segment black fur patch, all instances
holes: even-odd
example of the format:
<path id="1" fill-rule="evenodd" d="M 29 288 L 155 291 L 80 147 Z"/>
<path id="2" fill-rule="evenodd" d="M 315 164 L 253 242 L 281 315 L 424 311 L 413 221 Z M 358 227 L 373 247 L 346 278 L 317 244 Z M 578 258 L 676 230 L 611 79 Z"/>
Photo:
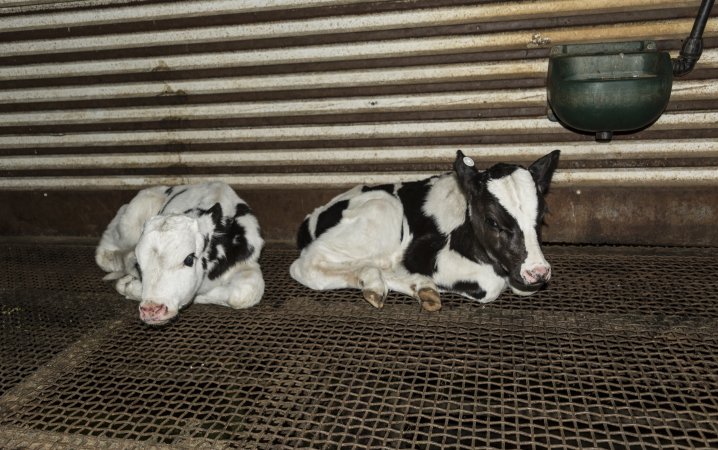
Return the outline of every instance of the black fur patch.
<path id="1" fill-rule="evenodd" d="M 403 205 L 404 213 L 413 238 L 403 256 L 403 264 L 410 273 L 418 273 L 431 276 L 435 273 L 437 253 L 446 245 L 447 237 L 439 231 L 434 219 L 425 215 L 422 209 L 431 186 L 431 178 L 419 181 L 406 183 L 397 191 L 397 195 Z"/>
<path id="2" fill-rule="evenodd" d="M 493 269 L 498 275 L 503 276 L 507 275 L 506 271 L 502 268 L 500 263 L 492 259 L 486 250 L 478 241 L 470 221 L 467 208 L 466 216 L 463 224 L 458 227 L 451 232 L 449 248 L 464 257 L 476 263 L 483 264 L 491 264 Z"/>
<path id="3" fill-rule="evenodd" d="M 468 215 L 468 207 L 464 222 L 458 227 L 453 230 L 450 235 L 450 249 L 458 253 L 465 258 L 478 263 L 487 262 L 487 258 L 484 252 L 482 252 L 480 247 L 476 245 L 474 233 Z"/>
<path id="4" fill-rule="evenodd" d="M 335 203 L 318 215 L 315 233 L 315 238 L 317 238 L 327 230 L 340 222 L 344 211 L 348 206 L 349 200 L 344 200 Z"/>
<path id="5" fill-rule="evenodd" d="M 172 193 L 174 189 L 174 187 L 170 187 L 165 190 L 165 195 L 170 196 Z"/>
<path id="6" fill-rule="evenodd" d="M 249 214 L 253 213 L 252 212 L 248 205 L 243 203 L 238 203 L 236 206 L 235 217 L 240 217 Z"/>
<path id="7" fill-rule="evenodd" d="M 513 165 L 515 164 L 498 163 L 488 169 L 487 173 L 490 179 L 497 179 L 505 177 L 510 175 L 517 170 L 521 166 Z"/>
<path id="8" fill-rule="evenodd" d="M 221 229 L 223 225 L 224 218 L 224 214 L 220 203 L 215 203 L 212 207 L 205 211 L 204 213 L 211 215 L 215 229 Z"/>
<path id="9" fill-rule="evenodd" d="M 220 227 L 222 223 L 223 211 L 220 203 L 215 203 L 211 208 L 205 209 L 197 207 L 186 210 L 183 214 L 194 214 L 198 216 L 206 215 L 210 215 L 213 222 L 214 228 Z"/>
<path id="10" fill-rule="evenodd" d="M 393 184 L 383 184 L 385 185 L 369 186 L 363 186 L 362 188 L 362 192 L 366 192 L 380 190 L 384 191 L 392 195 L 396 194 L 395 193 L 395 185 Z"/>
<path id="11" fill-rule="evenodd" d="M 302 223 L 298 231 L 297 236 L 297 246 L 299 250 L 302 250 L 312 242 L 312 238 L 309 229 L 309 217 L 307 217 Z"/>
<path id="12" fill-rule="evenodd" d="M 482 289 L 478 283 L 471 281 L 458 281 L 449 289 L 453 292 L 461 293 L 473 299 L 478 300 L 482 299 L 486 296 L 486 292 Z"/>
<path id="13" fill-rule="evenodd" d="M 212 263 L 209 270 L 208 277 L 211 281 L 220 276 L 235 264 L 246 259 L 252 255 L 254 248 L 248 244 L 246 236 L 246 230 L 237 220 L 240 216 L 233 217 L 224 217 L 219 219 L 218 223 L 215 223 L 215 230 L 210 240 L 209 251 L 207 256 Z M 221 247 L 224 255 L 220 257 L 219 247 Z"/>
<path id="14" fill-rule="evenodd" d="M 141 269 L 139 265 L 139 263 L 135 262 L 135 268 L 137 272 L 138 278 L 141 282 L 142 280 L 142 273 Z"/>

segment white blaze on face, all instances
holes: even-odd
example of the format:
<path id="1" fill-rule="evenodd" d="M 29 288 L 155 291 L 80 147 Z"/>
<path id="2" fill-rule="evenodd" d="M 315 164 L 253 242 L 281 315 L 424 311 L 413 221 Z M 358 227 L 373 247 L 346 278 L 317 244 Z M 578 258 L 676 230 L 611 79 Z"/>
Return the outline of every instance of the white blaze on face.
<path id="1" fill-rule="evenodd" d="M 204 240 L 199 231 L 197 221 L 191 218 L 182 216 L 158 216 L 149 220 L 135 249 L 137 260 L 141 270 L 142 282 L 142 297 L 141 306 L 146 304 L 163 305 L 167 307 L 166 320 L 177 314 L 178 310 L 193 299 L 204 278 L 201 261 L 194 260 L 191 268 L 183 263 L 190 253 L 200 257 L 199 253 L 203 246 Z"/>
<path id="2" fill-rule="evenodd" d="M 516 221 L 524 236 L 524 245 L 527 252 L 527 256 L 520 269 L 520 273 L 523 279 L 529 284 L 539 281 L 539 277 L 533 273 L 545 271 L 547 281 L 550 274 L 550 267 L 541 250 L 536 229 L 536 223 L 538 212 L 538 195 L 535 183 L 529 171 L 522 169 L 516 169 L 511 175 L 489 181 L 487 187 L 490 193 L 494 195 L 505 209 Z"/>

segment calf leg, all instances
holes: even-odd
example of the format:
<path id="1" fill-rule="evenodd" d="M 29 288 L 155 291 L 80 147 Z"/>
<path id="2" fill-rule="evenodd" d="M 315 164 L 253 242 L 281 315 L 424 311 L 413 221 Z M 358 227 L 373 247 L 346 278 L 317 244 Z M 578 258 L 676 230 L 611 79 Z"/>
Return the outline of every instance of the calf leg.
<path id="1" fill-rule="evenodd" d="M 100 268 L 106 272 L 115 273 L 124 273 L 124 261 L 127 251 L 133 247 L 124 245 L 120 236 L 119 225 L 126 212 L 128 205 L 122 205 L 104 232 L 97 248 L 95 256 L 96 262 Z"/>
<path id="2" fill-rule="evenodd" d="M 441 301 L 437 286 L 432 279 L 427 276 L 416 274 L 411 274 L 401 270 L 389 273 L 385 273 L 385 277 L 388 284 L 389 289 L 409 295 L 417 299 L 420 303 L 423 309 L 430 312 L 437 311 L 441 308 Z"/>
<path id="3" fill-rule="evenodd" d="M 394 265 L 401 253 L 401 240 L 403 221 L 403 211 L 401 203 L 398 199 L 383 191 L 370 191 L 352 197 L 338 224 L 327 230 L 306 248 L 290 268 L 290 273 L 295 280 L 312 289 L 320 290 L 350 288 L 361 289 L 364 297 L 369 303 L 378 308 L 382 307 L 389 290 L 383 277 L 384 270 Z"/>
<path id="4" fill-rule="evenodd" d="M 256 305 L 261 299 L 263 295 L 265 285 L 259 264 L 252 262 L 238 264 L 222 277 L 222 283 L 205 293 L 197 295 L 194 301 L 199 304 L 213 304 L 231 307 L 237 309 L 247 308 Z"/>
<path id="5" fill-rule="evenodd" d="M 290 268 L 290 273 L 293 278 L 306 286 L 316 290 L 343 289 L 348 288 L 361 289 L 363 297 L 372 305 L 377 308 L 382 308 L 388 292 L 388 288 L 379 268 L 371 265 L 364 265 L 360 267 L 352 267 L 351 263 L 345 264 L 330 264 L 319 261 L 313 261 L 309 258 L 301 258 L 294 262 Z"/>
<path id="6" fill-rule="evenodd" d="M 308 257 L 295 260 L 290 267 L 290 274 L 293 279 L 310 288 L 316 290 L 325 290 L 351 288 L 359 288 L 359 284 L 358 279 L 354 273 L 344 268 L 331 266 L 325 263 L 320 262 Z"/>
<path id="7" fill-rule="evenodd" d="M 145 222 L 159 211 L 166 199 L 165 187 L 155 187 L 142 190 L 127 204 L 120 207 L 118 211 L 104 232 L 96 250 L 95 258 L 98 266 L 106 272 L 110 272 L 109 279 L 117 278 L 129 272 L 126 263 L 128 254 L 133 251 L 142 233 Z"/>
<path id="8" fill-rule="evenodd" d="M 140 280 L 132 274 L 129 274 L 119 279 L 116 283 L 115 287 L 118 293 L 122 295 L 126 298 L 133 300 L 141 301 L 142 287 L 141 280 Z"/>
<path id="9" fill-rule="evenodd" d="M 388 294 L 388 288 L 380 270 L 376 267 L 370 266 L 365 266 L 359 271 L 358 280 L 359 287 L 361 288 L 363 297 L 372 305 L 377 308 L 383 308 L 385 299 Z"/>

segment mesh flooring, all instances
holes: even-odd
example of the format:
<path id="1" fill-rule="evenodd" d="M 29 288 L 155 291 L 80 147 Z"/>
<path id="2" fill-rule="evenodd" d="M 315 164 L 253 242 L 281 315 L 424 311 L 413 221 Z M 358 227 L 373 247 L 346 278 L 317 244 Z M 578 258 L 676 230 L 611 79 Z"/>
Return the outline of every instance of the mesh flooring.
<path id="1" fill-rule="evenodd" d="M 713 250 L 580 247 L 550 247 L 545 250 L 556 274 L 549 289 L 529 298 L 505 295 L 487 307 L 456 296 L 445 296 L 441 313 L 424 313 L 412 299 L 392 294 L 383 310 L 374 310 L 354 291 L 312 292 L 289 279 L 287 269 L 296 252 L 288 247 L 271 246 L 262 257 L 268 292 L 260 306 L 242 311 L 194 304 L 167 328 L 150 328 L 138 322 L 135 303 L 122 299 L 102 280 L 90 246 L 9 244 L 0 246 L 0 307 L 2 324 L 0 386 L 0 448 L 357 448 L 604 448 L 608 449 L 717 448 L 718 440 L 718 258 Z"/>

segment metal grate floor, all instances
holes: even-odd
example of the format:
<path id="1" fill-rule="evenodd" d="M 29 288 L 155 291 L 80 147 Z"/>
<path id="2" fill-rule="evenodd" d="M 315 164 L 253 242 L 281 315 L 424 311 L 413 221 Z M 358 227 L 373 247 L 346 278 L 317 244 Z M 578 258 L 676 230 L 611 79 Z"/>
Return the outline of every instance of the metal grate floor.
<path id="1" fill-rule="evenodd" d="M 119 298 L 94 265 L 92 246 L 0 244 L 0 358 L 0 448 L 430 448 L 531 448 L 681 449 L 718 447 L 718 258 L 714 250 L 550 246 L 545 250 L 556 274 L 549 289 L 527 299 L 506 294 L 487 307 L 456 296 L 446 296 L 440 313 L 425 313 L 409 298 L 392 294 L 383 310 L 374 310 L 354 291 L 313 292 L 291 281 L 286 271 L 296 252 L 288 247 L 270 246 L 262 257 L 268 292 L 260 306 L 242 311 L 194 304 L 167 328 L 150 328 L 139 323 L 135 303 Z"/>

